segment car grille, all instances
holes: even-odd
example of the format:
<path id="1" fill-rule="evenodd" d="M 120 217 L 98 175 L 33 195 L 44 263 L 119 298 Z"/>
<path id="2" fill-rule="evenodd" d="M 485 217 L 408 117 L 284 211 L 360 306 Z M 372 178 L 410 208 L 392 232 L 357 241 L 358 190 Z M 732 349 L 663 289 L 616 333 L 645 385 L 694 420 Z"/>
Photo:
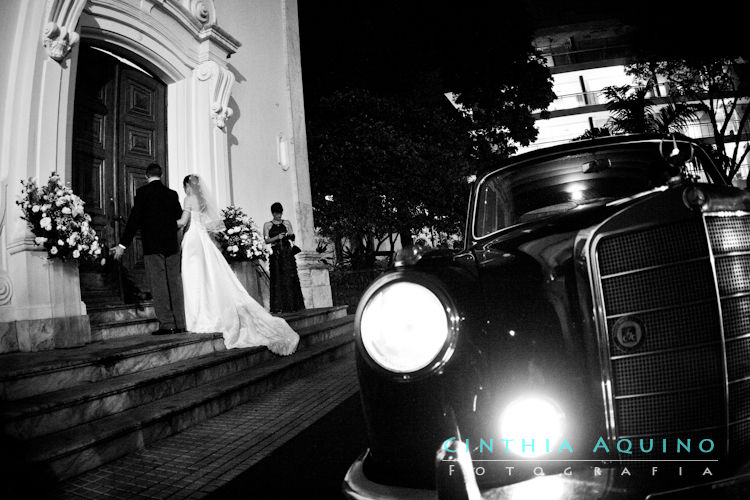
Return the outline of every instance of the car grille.
<path id="1" fill-rule="evenodd" d="M 718 452 L 741 454 L 750 448 L 750 216 L 734 214 L 709 214 L 677 223 L 603 236 L 595 247 L 600 283 L 599 292 L 606 323 L 607 368 L 611 391 L 610 402 L 616 438 L 660 437 L 713 438 Z"/>

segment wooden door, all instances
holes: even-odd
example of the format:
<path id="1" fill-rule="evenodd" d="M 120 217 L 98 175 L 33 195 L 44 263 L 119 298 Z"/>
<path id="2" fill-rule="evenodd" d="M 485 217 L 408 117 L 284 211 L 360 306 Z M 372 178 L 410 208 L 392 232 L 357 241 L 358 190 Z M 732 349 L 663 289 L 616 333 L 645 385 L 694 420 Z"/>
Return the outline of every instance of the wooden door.
<path id="1" fill-rule="evenodd" d="M 110 55 L 83 45 L 79 56 L 74 115 L 73 167 L 73 189 L 86 203 L 86 210 L 92 217 L 93 224 L 104 246 L 108 248 L 117 244 L 132 206 L 136 189 L 146 182 L 145 171 L 149 163 L 156 162 L 162 166 L 166 183 L 166 97 L 164 84 L 147 74 Z M 120 264 L 109 258 L 106 266 L 82 266 L 81 273 L 82 297 L 89 307 L 94 306 L 141 302 L 150 298 L 143 265 L 141 240 L 138 234 Z"/>

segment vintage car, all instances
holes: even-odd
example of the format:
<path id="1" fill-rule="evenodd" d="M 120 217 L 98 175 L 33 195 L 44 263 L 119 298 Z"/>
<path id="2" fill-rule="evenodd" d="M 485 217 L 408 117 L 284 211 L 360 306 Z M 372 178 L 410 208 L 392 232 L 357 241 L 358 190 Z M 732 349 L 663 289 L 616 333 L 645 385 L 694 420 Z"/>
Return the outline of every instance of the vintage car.
<path id="1" fill-rule="evenodd" d="M 355 323 L 358 374 L 369 447 L 347 472 L 342 488 L 348 498 L 568 498 L 750 498 L 744 464 L 750 452 L 750 192 L 732 186 L 703 149 L 688 138 L 649 136 L 610 137 L 569 143 L 516 156 L 473 181 L 462 252 L 408 248 L 398 254 L 393 267 L 372 283 L 359 302 Z"/>

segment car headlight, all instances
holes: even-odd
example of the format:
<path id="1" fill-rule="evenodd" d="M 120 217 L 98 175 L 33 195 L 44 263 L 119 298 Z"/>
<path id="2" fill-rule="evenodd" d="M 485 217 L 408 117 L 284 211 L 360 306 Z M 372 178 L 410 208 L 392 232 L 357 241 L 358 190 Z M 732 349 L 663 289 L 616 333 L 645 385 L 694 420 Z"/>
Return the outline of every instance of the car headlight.
<path id="1" fill-rule="evenodd" d="M 449 335 L 449 319 L 444 305 L 435 293 L 426 287 L 415 283 L 398 281 L 385 286 L 372 295 L 362 311 L 360 323 L 361 341 L 366 351 L 375 362 L 387 370 L 398 373 L 414 372 L 427 366 L 441 353 Z"/>
<path id="2" fill-rule="evenodd" d="M 510 451 L 518 455 L 530 457 L 536 457 L 556 450 L 563 433 L 564 423 L 564 414 L 553 401 L 546 398 L 529 396 L 514 400 L 502 413 L 500 417 L 500 428 L 502 439 L 514 440 L 507 446 Z"/>

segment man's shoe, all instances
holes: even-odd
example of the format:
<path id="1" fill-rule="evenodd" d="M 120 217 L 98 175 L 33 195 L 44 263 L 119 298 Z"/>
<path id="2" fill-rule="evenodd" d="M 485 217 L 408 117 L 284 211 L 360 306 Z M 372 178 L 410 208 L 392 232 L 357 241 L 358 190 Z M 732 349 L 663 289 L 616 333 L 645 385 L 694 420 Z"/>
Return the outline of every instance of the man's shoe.
<path id="1" fill-rule="evenodd" d="M 159 329 L 151 333 L 154 335 L 166 335 L 174 333 L 174 329 L 160 328 Z"/>
<path id="2" fill-rule="evenodd" d="M 186 333 L 187 330 L 184 328 L 175 328 L 174 330 L 173 328 L 173 333 L 178 333 L 176 334 L 182 333 Z"/>

